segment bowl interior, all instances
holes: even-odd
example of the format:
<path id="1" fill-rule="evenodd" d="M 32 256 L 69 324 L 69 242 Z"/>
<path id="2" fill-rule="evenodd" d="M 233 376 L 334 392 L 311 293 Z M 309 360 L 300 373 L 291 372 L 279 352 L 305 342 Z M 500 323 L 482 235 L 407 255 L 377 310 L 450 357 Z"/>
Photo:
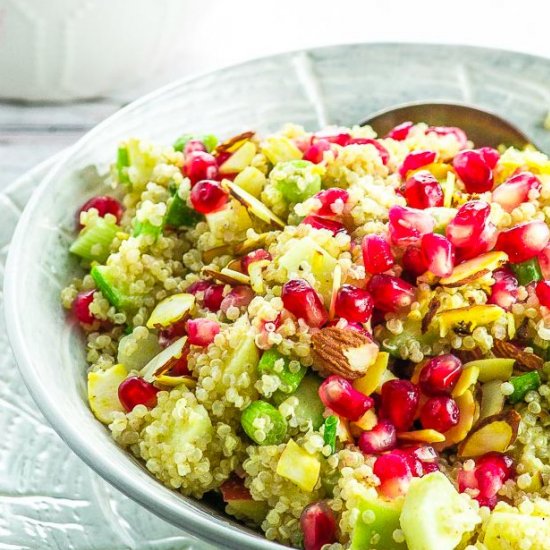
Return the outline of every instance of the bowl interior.
<path id="1" fill-rule="evenodd" d="M 138 462 L 116 446 L 103 426 L 95 420 L 87 407 L 85 381 L 86 366 L 81 336 L 60 306 L 59 293 L 77 267 L 66 251 L 74 235 L 74 217 L 77 207 L 92 195 L 104 190 L 104 178 L 119 141 L 131 135 L 169 143 L 183 132 L 214 132 L 223 137 L 252 127 L 263 133 L 275 129 L 288 120 L 312 129 L 327 124 L 353 125 L 380 108 L 414 100 L 454 100 L 470 102 L 509 118 L 543 148 L 550 150 L 550 135 L 541 125 L 548 107 L 547 91 L 550 83 L 550 62 L 544 59 L 502 51 L 452 46 L 366 44 L 325 48 L 262 59 L 173 84 L 129 106 L 97 127 L 74 146 L 41 184 L 25 210 L 15 234 L 8 261 L 5 290 L 7 322 L 10 338 L 23 376 L 41 410 L 72 449 L 95 470 L 129 496 L 176 525 L 211 542 L 234 548 L 280 548 L 218 513 L 211 506 L 184 497 L 155 481 Z"/>

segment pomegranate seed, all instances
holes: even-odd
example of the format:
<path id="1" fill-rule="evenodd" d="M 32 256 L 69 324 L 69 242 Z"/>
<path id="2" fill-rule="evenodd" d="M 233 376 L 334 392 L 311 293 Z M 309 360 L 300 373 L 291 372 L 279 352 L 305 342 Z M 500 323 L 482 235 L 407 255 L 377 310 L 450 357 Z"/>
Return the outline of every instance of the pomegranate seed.
<path id="1" fill-rule="evenodd" d="M 80 215 L 82 212 L 86 212 L 93 208 L 97 210 L 99 216 L 104 217 L 108 214 L 115 216 L 117 223 L 120 223 L 124 209 L 121 203 L 116 199 L 110 196 L 97 196 L 88 200 L 78 211 L 77 220 L 78 225 L 81 229 L 82 225 L 80 222 Z"/>
<path id="2" fill-rule="evenodd" d="M 187 332 L 189 344 L 198 346 L 205 347 L 212 343 L 215 337 L 220 331 L 219 323 L 213 320 L 202 318 L 192 319 L 187 322 Z"/>
<path id="3" fill-rule="evenodd" d="M 362 252 L 364 264 L 366 271 L 371 274 L 377 274 L 385 272 L 393 266 L 395 262 L 392 254 L 390 246 L 385 238 L 379 235 L 369 234 L 364 237 L 362 243 Z"/>
<path id="4" fill-rule="evenodd" d="M 282 300 L 285 308 L 298 318 L 302 318 L 310 327 L 318 328 L 324 325 L 328 319 L 328 315 L 317 293 L 308 282 L 302 279 L 295 279 L 284 284 L 282 291 Z"/>
<path id="5" fill-rule="evenodd" d="M 394 276 L 382 274 L 377 274 L 370 279 L 367 288 L 373 301 L 374 307 L 385 312 L 396 312 L 403 308 L 408 307 L 413 301 L 415 297 L 415 287 L 403 280 Z"/>
<path id="6" fill-rule="evenodd" d="M 500 153 L 495 149 L 491 147 L 482 147 L 478 149 L 478 150 L 489 167 L 490 169 L 494 169 L 497 163 L 500 158 Z"/>
<path id="7" fill-rule="evenodd" d="M 518 298 L 518 282 L 514 275 L 508 271 L 504 270 L 498 270 L 493 273 L 493 276 L 496 282 L 491 288 L 491 294 L 488 300 L 488 304 L 494 304 L 499 306 L 506 310 L 509 310 L 513 304 L 517 302 Z"/>
<path id="8" fill-rule="evenodd" d="M 450 354 L 434 357 L 420 370 L 419 385 L 423 393 L 429 396 L 446 395 L 450 395 L 462 372 L 462 363 L 458 358 Z"/>
<path id="9" fill-rule="evenodd" d="M 78 293 L 72 304 L 72 309 L 75 316 L 80 323 L 87 324 L 92 324 L 97 319 L 89 312 L 89 307 L 92 302 L 94 297 L 95 289 L 91 290 Z"/>
<path id="10" fill-rule="evenodd" d="M 550 238 L 550 230 L 545 222 L 538 220 L 535 221 L 522 223 L 500 233 L 497 240 L 496 249 L 503 251 L 508 255 L 510 262 L 515 263 L 519 263 L 530 259 L 538 255 L 546 246 Z"/>
<path id="11" fill-rule="evenodd" d="M 373 399 L 354 389 L 349 381 L 337 375 L 332 375 L 325 379 L 320 386 L 318 391 L 320 399 L 325 406 L 333 411 L 338 415 L 351 421 L 356 421 L 366 412 L 373 407 L 374 403 Z"/>
<path id="12" fill-rule="evenodd" d="M 464 149 L 467 145 L 467 141 L 468 141 L 466 133 L 461 129 L 457 127 L 432 126 L 427 129 L 426 133 L 432 133 L 442 137 L 450 135 L 454 136 L 457 141 L 459 145 L 460 149 Z"/>
<path id="13" fill-rule="evenodd" d="M 382 420 L 369 431 L 362 432 L 359 438 L 358 445 L 362 452 L 366 454 L 376 454 L 393 449 L 396 445 L 397 441 L 396 430 L 395 426 L 386 420 Z"/>
<path id="14" fill-rule="evenodd" d="M 481 193 L 492 190 L 493 185 L 493 173 L 486 160 L 484 154 L 477 150 L 468 150 L 458 153 L 453 160 L 453 166 L 458 175 L 463 182 L 468 193 Z"/>
<path id="15" fill-rule="evenodd" d="M 435 462 L 422 462 L 423 475 L 426 475 L 430 473 L 437 472 L 440 470 L 439 465 Z"/>
<path id="16" fill-rule="evenodd" d="M 350 140 L 352 139 L 350 133 L 340 132 L 323 131 L 315 133 L 312 137 L 312 144 L 316 143 L 320 140 L 324 140 L 344 147 L 349 144 Z"/>
<path id="17" fill-rule="evenodd" d="M 133 376 L 126 379 L 118 386 L 118 393 L 119 401 L 127 411 L 132 411 L 136 405 L 144 405 L 148 408 L 153 408 L 157 402 L 157 394 L 159 390 L 142 378 Z"/>
<path id="18" fill-rule="evenodd" d="M 536 286 L 536 294 L 540 304 L 546 307 L 550 307 L 550 281 L 543 280 L 538 282 Z"/>
<path id="19" fill-rule="evenodd" d="M 384 496 L 391 499 L 404 495 L 407 491 L 413 476 L 406 458 L 402 455 L 394 453 L 379 455 L 374 464 L 373 471 L 380 481 L 379 492 Z"/>
<path id="20" fill-rule="evenodd" d="M 414 127 L 414 123 L 410 121 L 406 121 L 394 127 L 386 136 L 388 138 L 393 139 L 397 141 L 402 141 L 408 137 L 410 130 Z"/>
<path id="21" fill-rule="evenodd" d="M 391 421 L 398 431 L 406 431 L 411 427 L 414 421 L 419 401 L 419 392 L 418 387 L 408 380 L 401 380 L 398 379 L 385 382 L 382 387 L 381 394 L 382 401 L 381 410 L 382 416 Z"/>
<path id="22" fill-rule="evenodd" d="M 340 222 L 326 218 L 321 217 L 316 215 L 310 215 L 303 219 L 301 223 L 308 225 L 316 229 L 325 229 L 330 231 L 334 235 L 342 232 L 346 232 L 345 226 Z"/>
<path id="23" fill-rule="evenodd" d="M 247 307 L 253 299 L 255 295 L 253 291 L 250 287 L 244 285 L 240 285 L 233 288 L 223 299 L 220 305 L 220 310 L 225 313 L 232 307 L 242 308 L 243 307 Z"/>
<path id="24" fill-rule="evenodd" d="M 433 232 L 435 224 L 433 217 L 428 213 L 421 210 L 395 205 L 390 208 L 388 213 L 389 219 L 389 232 L 392 243 L 398 246 L 405 246 L 416 243 L 422 235 Z"/>
<path id="25" fill-rule="evenodd" d="M 423 255 L 420 249 L 414 246 L 409 246 L 405 251 L 402 258 L 402 265 L 404 270 L 415 278 L 421 275 L 427 271 L 428 267 L 425 262 Z"/>
<path id="26" fill-rule="evenodd" d="M 443 206 L 443 192 L 440 184 L 433 174 L 426 170 L 420 170 L 408 178 L 405 183 L 404 195 L 408 205 L 411 207 L 421 209 Z"/>
<path id="27" fill-rule="evenodd" d="M 353 144 L 362 145 L 371 145 L 376 148 L 378 152 L 383 164 L 386 165 L 389 161 L 390 157 L 389 153 L 386 148 L 375 139 L 371 138 L 354 138 L 350 140 L 349 145 Z"/>
<path id="28" fill-rule="evenodd" d="M 521 172 L 511 177 L 495 189 L 492 194 L 492 200 L 500 204 L 505 211 L 510 212 L 519 205 L 530 200 L 533 196 L 533 192 L 540 192 L 542 184 L 538 178 L 533 174 L 529 172 Z"/>
<path id="29" fill-rule="evenodd" d="M 449 223 L 446 228 L 446 235 L 450 242 L 456 247 L 470 247 L 474 245 L 486 226 L 490 212 L 490 205 L 485 201 L 470 201 L 461 206 L 454 218 Z"/>
<path id="30" fill-rule="evenodd" d="M 449 240 L 443 236 L 435 233 L 431 233 L 423 236 L 421 240 L 421 251 L 425 262 L 430 272 L 439 277 L 445 277 L 451 274 L 453 270 L 455 258 L 453 247 Z"/>
<path id="31" fill-rule="evenodd" d="M 311 145 L 305 150 L 304 154 L 303 159 L 318 165 L 320 163 L 324 160 L 324 152 L 331 150 L 331 145 L 328 140 L 320 139 Z"/>
<path id="32" fill-rule="evenodd" d="M 550 281 L 550 246 L 547 246 L 540 252 L 537 258 L 541 271 L 543 278 Z"/>
<path id="33" fill-rule="evenodd" d="M 183 318 L 169 326 L 159 332 L 159 343 L 162 348 L 168 347 L 173 341 L 186 335 L 186 320 L 187 319 Z"/>
<path id="34" fill-rule="evenodd" d="M 414 477 L 421 477 L 424 473 L 422 463 L 414 454 L 407 450 L 403 449 L 397 449 L 392 453 L 402 456 L 406 461 L 413 476 Z"/>
<path id="35" fill-rule="evenodd" d="M 410 453 L 422 462 L 435 462 L 438 458 L 438 454 L 432 446 L 428 445 L 417 445 L 415 446 L 411 446 L 404 449 L 403 450 Z"/>
<path id="36" fill-rule="evenodd" d="M 197 182 L 193 187 L 190 194 L 190 200 L 192 205 L 195 210 L 203 214 L 207 214 L 221 210 L 224 207 L 228 200 L 228 194 L 221 186 L 219 182 L 205 179 Z"/>
<path id="37" fill-rule="evenodd" d="M 224 503 L 233 500 L 252 500 L 251 494 L 248 488 L 245 487 L 244 480 L 237 477 L 236 475 L 232 474 L 233 475 L 221 484 L 220 489 Z"/>
<path id="38" fill-rule="evenodd" d="M 205 180 L 216 179 L 218 176 L 218 164 L 216 158 L 212 155 L 203 151 L 193 151 L 185 158 L 184 167 L 185 174 L 190 180 L 192 186 L 201 180 Z"/>
<path id="39" fill-rule="evenodd" d="M 204 293 L 205 290 L 213 284 L 211 281 L 205 280 L 200 280 L 193 283 L 187 288 L 186 292 L 190 294 L 196 295 L 199 293 Z"/>
<path id="40" fill-rule="evenodd" d="M 443 433 L 459 423 L 460 413 L 457 403 L 452 398 L 445 396 L 430 397 L 422 407 L 420 413 L 420 418 L 423 428 L 428 429 L 433 429 L 441 433 Z"/>
<path id="41" fill-rule="evenodd" d="M 345 326 L 342 327 L 341 322 L 340 324 L 340 319 L 335 319 L 326 324 L 327 327 L 335 326 L 339 326 L 345 329 L 349 329 L 360 333 L 366 336 L 372 340 L 372 335 L 361 323 L 349 321 L 346 318 L 345 321 L 346 321 Z"/>
<path id="42" fill-rule="evenodd" d="M 372 314 L 373 304 L 370 294 L 366 290 L 347 284 L 341 287 L 337 294 L 335 304 L 335 311 L 336 315 L 352 322 L 365 323 L 369 320 Z"/>
<path id="43" fill-rule="evenodd" d="M 346 190 L 338 188 L 329 188 L 316 194 L 314 198 L 319 200 L 321 202 L 321 206 L 316 213 L 321 216 L 329 216 L 340 215 L 343 213 L 345 205 L 349 199 L 349 194 Z"/>
<path id="44" fill-rule="evenodd" d="M 187 376 L 191 374 L 188 367 L 188 358 L 190 350 L 190 346 L 187 342 L 183 348 L 181 356 L 177 358 L 176 362 L 172 364 L 168 373 L 171 376 L 179 377 L 180 376 Z"/>
<path id="45" fill-rule="evenodd" d="M 204 291 L 203 305 L 207 309 L 213 312 L 219 311 L 221 304 L 223 300 L 224 285 L 218 284 L 210 284 Z"/>
<path id="46" fill-rule="evenodd" d="M 406 156 L 399 170 L 401 177 L 405 178 L 410 170 L 416 170 L 434 162 L 437 157 L 437 153 L 434 151 L 413 151 Z"/>
<path id="47" fill-rule="evenodd" d="M 266 260 L 271 261 L 272 257 L 268 251 L 264 249 L 258 249 L 247 254 L 241 258 L 241 268 L 244 273 L 249 273 L 249 266 L 253 263 L 260 261 Z"/>
<path id="48" fill-rule="evenodd" d="M 472 244 L 471 246 L 459 247 L 455 247 L 455 252 L 459 262 L 461 262 L 478 256 L 493 249 L 497 241 L 498 233 L 496 226 L 490 222 L 487 222 L 482 232 Z"/>
<path id="49" fill-rule="evenodd" d="M 337 542 L 337 522 L 331 509 L 324 501 L 309 504 L 302 512 L 300 519 L 300 526 L 303 533 L 303 546 L 304 550 L 320 550 L 323 546 Z"/>
<path id="50" fill-rule="evenodd" d="M 207 152 L 207 149 L 203 142 L 197 139 L 191 139 L 185 144 L 183 152 L 185 157 L 188 157 L 192 153 L 198 151 Z"/>

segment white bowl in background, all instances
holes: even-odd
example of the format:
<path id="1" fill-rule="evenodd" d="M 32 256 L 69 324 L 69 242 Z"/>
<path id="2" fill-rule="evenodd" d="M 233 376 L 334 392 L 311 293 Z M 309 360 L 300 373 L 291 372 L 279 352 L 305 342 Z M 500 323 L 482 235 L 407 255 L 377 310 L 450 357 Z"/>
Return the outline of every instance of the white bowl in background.
<path id="1" fill-rule="evenodd" d="M 0 0 L 0 98 L 30 101 L 62 101 L 98 97 L 143 82 L 176 62 L 184 49 L 185 37 L 182 28 L 189 0 Z"/>

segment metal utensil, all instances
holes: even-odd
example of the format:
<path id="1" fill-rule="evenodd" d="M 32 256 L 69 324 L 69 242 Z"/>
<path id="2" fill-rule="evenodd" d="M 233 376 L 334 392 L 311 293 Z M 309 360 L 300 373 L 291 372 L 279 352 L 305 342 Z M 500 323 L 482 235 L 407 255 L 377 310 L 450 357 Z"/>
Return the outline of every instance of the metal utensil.
<path id="1" fill-rule="evenodd" d="M 532 142 L 525 134 L 508 121 L 493 113 L 466 104 L 442 102 L 431 102 L 429 103 L 416 103 L 404 104 L 377 112 L 361 122 L 361 125 L 369 125 L 376 131 L 379 136 L 384 136 L 395 126 L 405 121 L 410 121 L 415 123 L 424 122 L 432 126 L 455 126 L 463 129 L 476 146 L 489 146 L 496 147 L 500 145 L 513 146 L 519 148 L 523 148 Z"/>

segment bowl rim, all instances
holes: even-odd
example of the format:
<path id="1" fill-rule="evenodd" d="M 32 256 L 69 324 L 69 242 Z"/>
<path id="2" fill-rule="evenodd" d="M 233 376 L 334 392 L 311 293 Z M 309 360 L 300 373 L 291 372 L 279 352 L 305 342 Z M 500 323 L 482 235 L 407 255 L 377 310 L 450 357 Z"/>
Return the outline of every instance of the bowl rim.
<path id="1" fill-rule="evenodd" d="M 92 128 L 72 145 L 55 156 L 55 163 L 33 192 L 20 217 L 10 243 L 6 264 L 4 284 L 5 314 L 8 338 L 24 381 L 37 406 L 50 424 L 71 450 L 93 470 L 113 486 L 158 516 L 181 528 L 185 520 L 185 531 L 205 542 L 221 543 L 227 548 L 281 549 L 285 546 L 257 537 L 196 513 L 190 504 L 182 501 L 182 506 L 175 510 L 168 498 L 170 490 L 158 482 L 159 487 L 166 490 L 151 495 L 149 489 L 142 487 L 128 471 L 122 468 L 117 468 L 86 440 L 82 433 L 59 413 L 57 405 L 42 389 L 34 370 L 32 356 L 27 347 L 17 297 L 24 291 L 17 276 L 18 258 L 23 254 L 26 231 L 42 196 L 64 167 L 64 160 L 72 151 L 85 145 L 106 127 L 136 110 L 183 85 L 205 77 L 269 60 L 339 48 L 370 47 L 405 48 L 409 47 L 430 48 L 466 49 L 474 51 L 497 52 L 543 61 L 550 64 L 550 60 L 542 56 L 507 49 L 458 44 L 391 42 L 354 42 L 291 50 L 265 56 L 261 56 L 213 70 L 192 74 L 176 80 L 152 91 L 121 108 Z"/>

